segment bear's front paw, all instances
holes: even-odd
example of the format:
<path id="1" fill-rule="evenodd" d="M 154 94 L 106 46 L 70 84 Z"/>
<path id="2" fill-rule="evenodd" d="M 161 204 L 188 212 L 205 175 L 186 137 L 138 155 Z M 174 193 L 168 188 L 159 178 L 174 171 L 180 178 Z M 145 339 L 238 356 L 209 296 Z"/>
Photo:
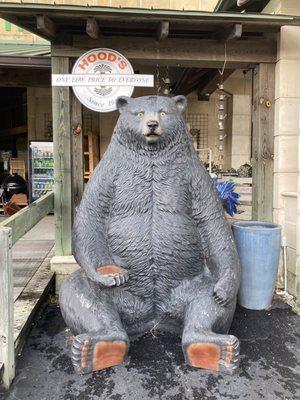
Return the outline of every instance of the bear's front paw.
<path id="1" fill-rule="evenodd" d="M 103 277 L 107 277 L 108 278 L 113 279 L 114 284 L 109 286 L 119 286 L 123 284 L 128 281 L 129 277 L 128 271 L 125 269 L 116 265 L 112 264 L 113 265 L 100 266 L 102 267 L 97 268 L 97 273 L 99 274 Z"/>
<path id="2" fill-rule="evenodd" d="M 236 291 L 234 286 L 232 282 L 230 281 L 225 280 L 221 280 L 216 283 L 216 284 L 214 288 L 213 296 L 215 300 L 218 304 L 222 306 L 226 306 L 228 305 L 235 299 L 236 295 Z"/>

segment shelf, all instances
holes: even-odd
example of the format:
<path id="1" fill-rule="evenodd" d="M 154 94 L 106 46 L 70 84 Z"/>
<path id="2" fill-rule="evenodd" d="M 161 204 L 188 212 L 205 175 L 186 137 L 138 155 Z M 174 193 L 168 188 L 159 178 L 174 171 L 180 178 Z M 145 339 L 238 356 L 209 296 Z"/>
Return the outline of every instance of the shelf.
<path id="1" fill-rule="evenodd" d="M 44 159 L 53 159 L 53 155 L 51 156 L 37 157 L 33 156 L 32 159 L 34 160 L 39 159 L 37 160 Z"/>
<path id="2" fill-rule="evenodd" d="M 54 167 L 46 167 L 42 166 L 44 167 L 33 167 L 34 170 L 39 169 L 52 169 L 53 171 Z"/>
<path id="3" fill-rule="evenodd" d="M 42 177 L 44 176 L 40 177 L 35 175 L 31 177 L 31 181 L 33 181 L 37 179 L 40 180 L 54 180 L 53 176 L 49 177 Z"/>
<path id="4" fill-rule="evenodd" d="M 84 135 L 84 144 L 83 142 L 84 150 L 84 177 L 85 181 L 89 179 L 100 159 L 99 154 L 99 136 L 91 132 L 90 132 L 86 135 Z"/>
<path id="5" fill-rule="evenodd" d="M 54 178 L 53 176 L 48 178 L 49 177 L 45 177 L 41 176 L 43 177 L 36 176 L 32 176 L 30 179 L 30 182 L 34 183 L 32 182 L 37 181 L 53 181 L 54 183 Z"/>

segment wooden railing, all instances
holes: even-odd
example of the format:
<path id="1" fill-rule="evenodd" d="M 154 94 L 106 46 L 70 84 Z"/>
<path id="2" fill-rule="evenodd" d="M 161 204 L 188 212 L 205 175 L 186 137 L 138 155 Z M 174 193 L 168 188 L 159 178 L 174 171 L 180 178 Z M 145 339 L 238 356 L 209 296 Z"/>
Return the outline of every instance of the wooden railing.
<path id="1" fill-rule="evenodd" d="M 10 217 L 0 224 L 0 367 L 2 370 L 2 384 L 5 388 L 9 387 L 15 375 L 15 356 L 14 333 L 14 307 L 13 284 L 12 247 L 21 237 L 38 223 L 42 219 L 53 210 L 54 204 L 54 193 L 50 192 L 39 199 Z"/>

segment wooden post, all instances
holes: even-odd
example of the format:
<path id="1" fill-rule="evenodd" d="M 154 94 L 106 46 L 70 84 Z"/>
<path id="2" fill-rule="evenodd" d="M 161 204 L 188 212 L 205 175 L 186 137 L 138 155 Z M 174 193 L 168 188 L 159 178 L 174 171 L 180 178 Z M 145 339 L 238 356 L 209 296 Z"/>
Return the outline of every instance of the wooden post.
<path id="1" fill-rule="evenodd" d="M 0 228 L 0 316 L 1 314 L 0 323 L 0 364 L 4 363 L 3 370 L 2 383 L 5 388 L 8 389 L 15 375 L 15 360 L 14 337 L 13 321 L 14 311 L 13 282 L 12 253 L 11 255 L 12 239 L 12 229 L 7 227 Z"/>
<path id="2" fill-rule="evenodd" d="M 252 219 L 271 222 L 273 218 L 272 214 L 273 210 L 273 181 L 274 147 L 274 117 L 275 95 L 275 64 L 261 64 L 254 70 L 253 83 L 253 125 L 252 148 L 253 182 Z"/>
<path id="3" fill-rule="evenodd" d="M 73 188 L 73 212 L 78 204 L 79 204 L 83 193 L 84 185 L 84 170 L 83 147 L 83 139 L 82 116 L 82 108 L 81 104 L 74 94 L 75 93 L 71 92 L 71 113 L 72 135 L 72 166 Z"/>
<path id="4" fill-rule="evenodd" d="M 72 219 L 72 168 L 71 163 L 72 159 L 71 154 L 72 148 L 70 116 L 70 91 L 69 87 L 52 87 L 53 116 L 53 134 L 54 156 L 54 189 L 55 199 L 54 203 L 55 219 L 55 255 L 72 255 L 71 239 Z M 69 73 L 69 57 L 52 57 L 52 73 L 61 74 L 65 74 Z"/>

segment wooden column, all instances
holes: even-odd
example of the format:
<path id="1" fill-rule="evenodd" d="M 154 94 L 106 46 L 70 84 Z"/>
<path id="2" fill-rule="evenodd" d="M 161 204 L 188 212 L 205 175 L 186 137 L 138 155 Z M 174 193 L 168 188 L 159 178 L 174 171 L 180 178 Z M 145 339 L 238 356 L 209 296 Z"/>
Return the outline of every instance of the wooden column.
<path id="1" fill-rule="evenodd" d="M 274 147 L 274 120 L 275 86 L 275 64 L 270 63 L 260 64 L 254 69 L 253 84 L 253 125 L 252 148 L 253 180 L 252 220 L 270 221 L 274 218 L 272 217 L 273 207 L 273 181 Z"/>
<path id="2" fill-rule="evenodd" d="M 83 180 L 84 172 L 83 145 L 82 113 L 82 106 L 71 89 L 71 117 L 72 139 L 72 169 L 73 191 L 73 214 L 75 210 L 75 207 L 79 204 L 82 197 L 84 186 L 84 178 Z"/>
<path id="3" fill-rule="evenodd" d="M 71 99 L 69 87 L 52 87 L 53 121 L 54 168 L 54 187 L 55 199 L 54 203 L 55 219 L 55 255 L 72 255 L 71 237 L 73 204 L 72 195 L 72 138 L 71 140 L 72 132 L 70 118 L 70 101 Z M 69 57 L 52 57 L 52 73 L 60 74 L 69 73 Z"/>
<path id="4" fill-rule="evenodd" d="M 0 228 L 0 316 L 0 366 L 3 362 L 2 368 L 3 368 L 2 382 L 4 387 L 8 389 L 15 375 L 15 360 L 14 337 L 14 323 L 13 325 L 14 309 L 13 282 L 13 272 L 11 248 L 12 246 L 12 229 L 9 227 Z"/>

